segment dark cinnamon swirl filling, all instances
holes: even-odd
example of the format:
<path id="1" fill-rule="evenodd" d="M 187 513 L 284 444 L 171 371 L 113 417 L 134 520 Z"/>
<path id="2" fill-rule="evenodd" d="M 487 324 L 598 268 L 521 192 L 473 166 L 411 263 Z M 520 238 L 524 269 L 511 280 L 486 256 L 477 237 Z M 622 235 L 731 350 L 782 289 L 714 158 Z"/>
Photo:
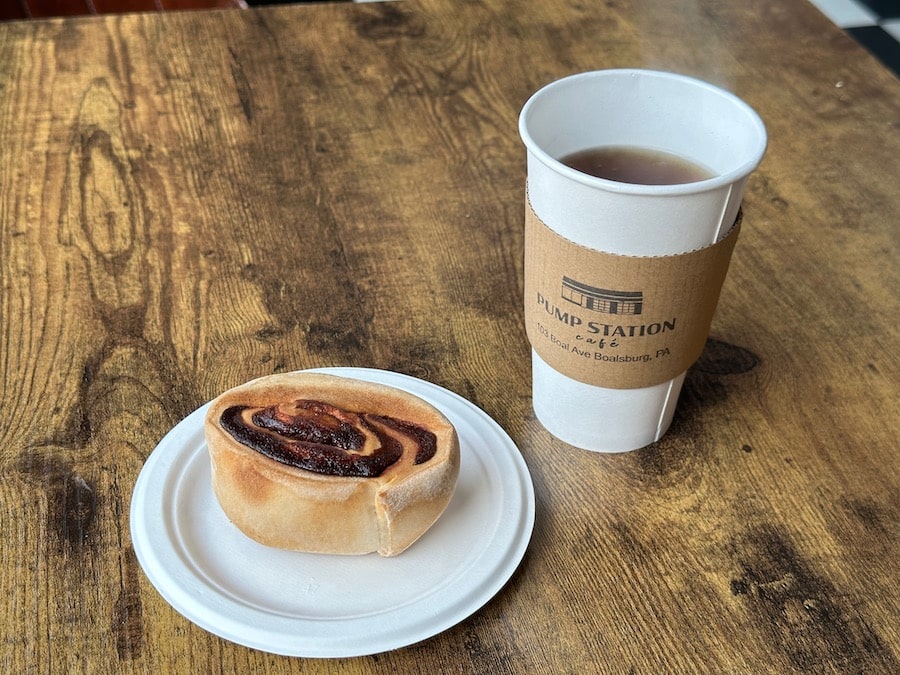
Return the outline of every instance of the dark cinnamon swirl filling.
<path id="1" fill-rule="evenodd" d="M 436 437 L 433 433 L 413 423 L 387 416 L 345 410 L 321 401 L 298 400 L 288 403 L 256 408 L 239 405 L 227 408 L 221 415 L 220 424 L 236 441 L 278 462 L 320 474 L 347 477 L 377 477 L 402 458 L 404 451 L 415 453 L 414 464 L 422 464 L 432 458 L 436 451 Z"/>

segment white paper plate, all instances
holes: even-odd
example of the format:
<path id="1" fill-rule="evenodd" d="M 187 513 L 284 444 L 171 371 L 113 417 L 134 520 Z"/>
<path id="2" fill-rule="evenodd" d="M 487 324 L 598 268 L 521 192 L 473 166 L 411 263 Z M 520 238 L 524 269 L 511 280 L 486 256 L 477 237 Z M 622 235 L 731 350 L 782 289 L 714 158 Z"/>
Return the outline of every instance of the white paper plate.
<path id="1" fill-rule="evenodd" d="M 131 532 L 136 555 L 151 583 L 175 609 L 200 627 L 235 643 L 282 655 L 313 657 L 348 657 L 372 654 L 406 646 L 430 637 L 458 623 L 480 608 L 503 587 L 521 561 L 530 539 L 534 521 L 534 493 L 529 471 L 512 439 L 488 415 L 462 397 L 431 383 L 394 372 L 357 368 L 325 368 L 318 371 L 382 383 L 414 393 L 441 410 L 457 428 L 461 447 L 461 468 L 456 491 L 444 514 L 427 533 L 402 554 L 393 558 L 304 554 L 265 547 L 244 536 L 225 516 L 213 494 L 203 424 L 207 403 L 169 431 L 147 460 L 136 482 L 131 503 Z"/>

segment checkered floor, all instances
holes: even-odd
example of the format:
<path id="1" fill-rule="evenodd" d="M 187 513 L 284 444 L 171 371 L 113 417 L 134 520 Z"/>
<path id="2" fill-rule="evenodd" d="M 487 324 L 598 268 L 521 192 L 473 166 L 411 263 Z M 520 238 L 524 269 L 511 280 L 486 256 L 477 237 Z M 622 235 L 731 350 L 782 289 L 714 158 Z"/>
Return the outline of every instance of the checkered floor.
<path id="1" fill-rule="evenodd" d="M 878 58 L 900 78 L 900 0 L 809 0 L 837 25 L 844 29 Z"/>

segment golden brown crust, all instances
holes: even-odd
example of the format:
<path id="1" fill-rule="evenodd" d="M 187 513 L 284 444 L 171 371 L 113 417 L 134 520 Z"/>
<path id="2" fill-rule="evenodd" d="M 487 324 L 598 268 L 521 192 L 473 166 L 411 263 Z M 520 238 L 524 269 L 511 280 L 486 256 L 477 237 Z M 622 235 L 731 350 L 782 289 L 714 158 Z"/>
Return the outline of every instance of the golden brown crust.
<path id="1" fill-rule="evenodd" d="M 363 554 L 375 551 L 386 557 L 400 553 L 430 528 L 445 509 L 455 489 L 459 468 L 459 445 L 455 429 L 441 412 L 415 395 L 384 385 L 319 373 L 300 372 L 266 376 L 228 390 L 213 401 L 206 416 L 205 429 L 211 460 L 214 492 L 225 513 L 239 529 L 258 542 L 280 548 L 319 553 Z M 351 477 L 320 474 L 278 462 L 235 440 L 221 425 L 222 412 L 232 406 L 264 407 L 298 399 L 321 401 L 349 411 L 372 413 L 410 422 L 434 433 L 437 440 L 435 456 L 423 463 L 415 464 L 409 452 L 377 477 Z"/>

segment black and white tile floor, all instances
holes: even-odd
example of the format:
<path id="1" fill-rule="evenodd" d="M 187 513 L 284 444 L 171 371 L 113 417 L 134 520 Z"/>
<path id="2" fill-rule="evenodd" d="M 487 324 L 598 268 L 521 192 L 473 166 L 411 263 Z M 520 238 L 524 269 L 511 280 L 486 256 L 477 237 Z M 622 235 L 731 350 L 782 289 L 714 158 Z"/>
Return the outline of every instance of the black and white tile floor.
<path id="1" fill-rule="evenodd" d="M 834 23 L 846 31 L 871 52 L 900 78 L 900 0 L 809 0 Z"/>

